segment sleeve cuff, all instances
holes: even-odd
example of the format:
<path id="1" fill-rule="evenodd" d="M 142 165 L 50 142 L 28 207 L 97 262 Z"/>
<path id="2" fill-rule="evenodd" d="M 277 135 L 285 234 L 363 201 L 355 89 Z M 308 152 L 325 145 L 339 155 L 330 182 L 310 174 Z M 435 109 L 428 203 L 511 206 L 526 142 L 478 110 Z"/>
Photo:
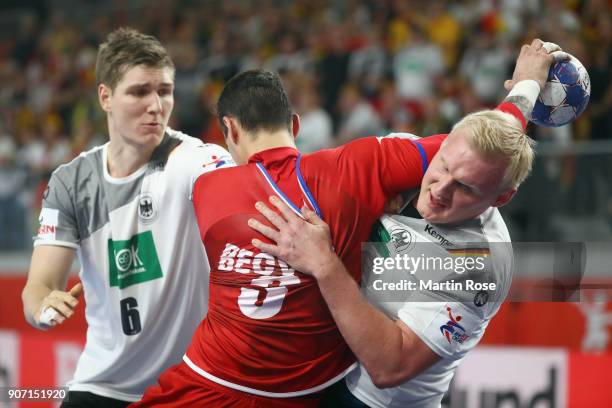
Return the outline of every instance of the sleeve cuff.
<path id="1" fill-rule="evenodd" d="M 523 131 L 525 131 L 527 124 L 527 120 L 524 116 L 521 111 L 517 106 L 510 102 L 504 102 L 496 107 L 496 110 L 511 114 L 518 119 L 521 123 Z"/>
<path id="2" fill-rule="evenodd" d="M 532 111 L 535 104 L 540 93 L 540 86 L 536 80 L 522 80 L 515 84 L 507 97 L 518 96 L 525 98 L 529 102 L 528 112 Z M 513 104 L 509 102 L 504 102 L 497 107 L 497 109 L 511 114 L 520 120 L 524 131 L 526 127 L 528 118 L 524 117 L 522 112 Z"/>
<path id="3" fill-rule="evenodd" d="M 41 240 L 35 239 L 33 243 L 34 248 L 35 247 L 48 245 L 46 246 L 59 246 L 66 247 L 74 249 L 79 249 L 79 244 L 74 243 L 65 241 L 49 240 Z"/>

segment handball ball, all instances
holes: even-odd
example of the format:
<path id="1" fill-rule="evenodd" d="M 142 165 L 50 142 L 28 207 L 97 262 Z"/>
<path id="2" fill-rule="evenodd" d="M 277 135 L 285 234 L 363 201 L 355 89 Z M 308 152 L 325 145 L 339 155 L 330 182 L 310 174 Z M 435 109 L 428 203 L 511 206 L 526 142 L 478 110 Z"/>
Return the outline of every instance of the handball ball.
<path id="1" fill-rule="evenodd" d="M 588 103 L 591 89 L 589 76 L 586 70 L 579 60 L 571 55 L 569 60 L 556 63 L 550 68 L 546 84 L 538 97 L 531 116 L 531 121 L 541 126 L 550 127 L 556 127 L 565 125 L 576 119 L 585 109 Z"/>

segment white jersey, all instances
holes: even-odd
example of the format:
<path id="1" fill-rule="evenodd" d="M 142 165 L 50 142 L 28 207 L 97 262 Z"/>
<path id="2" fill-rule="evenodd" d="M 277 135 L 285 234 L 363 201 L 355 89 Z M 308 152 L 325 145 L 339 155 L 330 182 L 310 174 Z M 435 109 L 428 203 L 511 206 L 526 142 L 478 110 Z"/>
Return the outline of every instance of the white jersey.
<path id="1" fill-rule="evenodd" d="M 83 153 L 68 164 L 61 166 L 53 173 L 43 201 L 39 230 L 34 245 L 58 245 L 76 249 L 82 268 L 79 275 L 84 287 L 85 313 L 88 326 L 86 344 L 73 378 L 68 384 L 70 391 L 86 391 L 112 398 L 129 401 L 139 400 L 147 387 L 154 384 L 162 371 L 172 365 L 180 362 L 195 329 L 207 312 L 209 267 L 199 232 L 191 197 L 193 183 L 201 173 L 234 164 L 226 150 L 167 128 L 163 139 L 146 165 L 124 179 L 111 177 L 107 169 L 108 143 Z"/>
<path id="2" fill-rule="evenodd" d="M 363 268 L 362 289 L 368 300 L 392 319 L 400 319 L 428 346 L 440 357 L 439 361 L 412 379 L 396 387 L 381 390 L 374 385 L 365 369 L 361 365 L 347 376 L 346 381 L 349 390 L 360 400 L 372 407 L 397 407 L 426 408 L 439 407 L 443 396 L 461 359 L 480 341 L 490 320 L 497 312 L 510 287 L 513 267 L 513 257 L 509 234 L 501 216 L 496 208 L 490 208 L 477 218 L 451 227 L 429 224 L 426 220 L 399 216 L 383 216 L 377 226 L 383 237 L 383 241 L 389 241 L 385 254 L 380 254 L 380 245 L 376 251 L 378 256 L 391 257 L 405 253 L 413 257 L 419 257 L 425 251 L 424 256 L 433 258 L 448 255 L 453 255 L 453 251 L 485 254 L 484 271 L 497 286 L 495 300 L 488 298 L 489 293 L 479 291 L 475 294 L 468 292 L 470 301 L 459 301 L 451 291 L 441 292 L 432 295 L 421 293 L 404 295 L 404 302 L 389 302 L 389 293 L 374 290 L 373 280 L 385 275 L 372 274 L 371 269 Z M 405 270 L 395 271 L 391 273 L 398 273 L 413 281 L 426 279 L 425 272 L 410 276 Z M 462 299 L 466 299 L 466 292 L 462 292 Z"/>

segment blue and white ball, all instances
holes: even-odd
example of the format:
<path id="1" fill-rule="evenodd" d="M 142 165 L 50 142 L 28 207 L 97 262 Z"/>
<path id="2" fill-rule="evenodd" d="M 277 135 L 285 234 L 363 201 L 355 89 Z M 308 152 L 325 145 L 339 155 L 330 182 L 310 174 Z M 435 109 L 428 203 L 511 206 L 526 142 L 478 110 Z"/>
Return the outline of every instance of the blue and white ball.
<path id="1" fill-rule="evenodd" d="M 591 88 L 588 73 L 579 60 L 572 56 L 569 60 L 557 63 L 550 68 L 546 85 L 540 94 L 532 112 L 531 121 L 541 126 L 550 127 L 557 127 L 565 125 L 576 119 L 585 109 L 589 101 Z"/>

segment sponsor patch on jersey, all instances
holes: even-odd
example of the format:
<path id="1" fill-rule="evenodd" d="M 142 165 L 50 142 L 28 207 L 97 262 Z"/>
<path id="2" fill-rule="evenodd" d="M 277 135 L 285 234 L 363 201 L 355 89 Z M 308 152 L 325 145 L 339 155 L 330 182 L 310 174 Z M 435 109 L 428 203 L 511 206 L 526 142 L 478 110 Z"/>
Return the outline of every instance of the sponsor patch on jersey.
<path id="1" fill-rule="evenodd" d="M 109 275 L 110 287 L 116 286 L 121 289 L 136 284 L 141 283 L 159 278 L 163 276 L 155 246 L 153 236 L 151 231 L 148 231 L 135 235 L 128 240 L 108 240 Z"/>
<path id="2" fill-rule="evenodd" d="M 202 166 L 204 168 L 216 169 L 218 168 L 232 163 L 232 159 L 230 157 L 223 155 L 225 156 L 219 156 L 213 155 L 208 162 L 203 163 Z"/>
<path id="3" fill-rule="evenodd" d="M 442 334 L 451 345 L 454 342 L 459 344 L 463 344 L 469 337 L 466 332 L 465 327 L 458 323 L 462 320 L 462 316 L 459 315 L 453 316 L 452 308 L 447 306 L 447 310 L 449 318 L 446 324 L 440 326 L 440 330 Z"/>
<path id="4" fill-rule="evenodd" d="M 447 239 L 445 236 L 438 231 L 434 229 L 432 225 L 428 223 L 424 228 L 424 232 L 426 232 L 435 239 L 439 241 L 442 246 L 446 247 L 451 246 L 455 246 L 456 244 Z"/>
<path id="5" fill-rule="evenodd" d="M 55 209 L 47 208 L 42 208 L 39 219 L 40 226 L 37 234 L 39 239 L 47 239 L 54 240 L 56 236 L 56 231 L 58 224 L 59 214 L 59 210 Z"/>
<path id="6" fill-rule="evenodd" d="M 139 218 L 140 222 L 144 224 L 148 224 L 152 222 L 156 219 L 158 211 L 157 209 L 157 205 L 154 200 L 152 195 L 148 193 L 144 193 L 139 196 L 138 204 L 138 208 Z"/>

